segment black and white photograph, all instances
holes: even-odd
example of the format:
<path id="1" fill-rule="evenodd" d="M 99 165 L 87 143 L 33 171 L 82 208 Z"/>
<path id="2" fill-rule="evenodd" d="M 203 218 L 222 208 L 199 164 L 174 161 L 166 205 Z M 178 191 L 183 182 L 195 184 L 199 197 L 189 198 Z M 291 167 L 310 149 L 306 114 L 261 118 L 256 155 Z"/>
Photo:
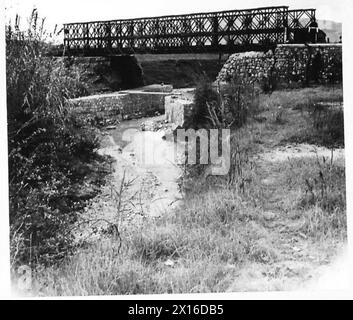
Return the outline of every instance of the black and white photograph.
<path id="1" fill-rule="evenodd" d="M 9 275 L 10 296 L 19 298 L 96 297 L 181 296 L 199 298 L 211 294 L 227 296 L 244 293 L 293 293 L 303 297 L 309 293 L 353 291 L 352 266 L 349 249 L 348 166 L 347 154 L 350 104 L 351 83 L 347 83 L 349 28 L 342 23 L 352 5 L 347 1 L 318 0 L 178 1 L 60 0 L 5 0 L 3 8 L 3 99 L 1 171 L 2 214 L 5 220 L 1 221 L 2 247 L 7 253 L 0 256 L 8 262 L 3 275 Z M 128 314 L 144 314 L 137 306 Z"/>

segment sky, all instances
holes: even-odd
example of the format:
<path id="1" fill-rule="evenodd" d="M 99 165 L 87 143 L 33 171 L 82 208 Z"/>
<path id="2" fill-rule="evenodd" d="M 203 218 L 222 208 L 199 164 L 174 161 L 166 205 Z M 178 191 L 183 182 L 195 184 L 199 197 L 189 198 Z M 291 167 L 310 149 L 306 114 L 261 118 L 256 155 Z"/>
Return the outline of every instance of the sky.
<path id="1" fill-rule="evenodd" d="M 229 10 L 269 6 L 288 5 L 291 9 L 312 8 L 317 8 L 317 18 L 322 19 L 340 22 L 344 19 L 347 5 L 353 6 L 353 1 L 347 0 L 248 0 L 244 1 L 236 0 L 219 0 L 215 1 L 199 0 L 174 0 L 172 1 L 164 0 L 63 0 L 4 0 L 5 4 L 5 17 L 6 21 L 15 17 L 17 12 L 21 17 L 28 17 L 35 6 L 41 17 L 46 17 L 47 26 L 51 27 L 58 24 L 73 22 L 80 22 L 96 20 L 105 20 L 125 18 L 130 18 L 154 16 L 175 14 Z"/>

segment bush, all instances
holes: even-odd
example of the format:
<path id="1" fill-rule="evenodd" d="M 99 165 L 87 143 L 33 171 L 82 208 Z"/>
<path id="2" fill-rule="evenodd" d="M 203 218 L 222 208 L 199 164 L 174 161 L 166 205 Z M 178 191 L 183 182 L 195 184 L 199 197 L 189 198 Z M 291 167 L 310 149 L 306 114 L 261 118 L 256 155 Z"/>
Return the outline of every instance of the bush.
<path id="1" fill-rule="evenodd" d="M 30 26 L 26 32 L 21 32 L 18 25 L 6 27 L 7 94 L 9 162 L 9 200 L 11 247 L 11 258 L 12 264 L 24 263 L 28 264 L 57 262 L 73 249 L 73 240 L 69 227 L 76 220 L 76 214 L 84 205 L 84 200 L 75 195 L 75 183 L 82 183 L 83 176 L 78 174 L 89 160 L 98 159 L 93 150 L 99 145 L 96 136 L 89 128 L 84 128 L 80 122 L 71 115 L 67 99 L 81 95 L 85 89 L 81 83 L 78 73 L 68 71 L 61 62 L 44 55 L 47 45 L 43 35 L 45 34 L 43 26 L 38 27 L 38 15 L 34 9 L 30 21 Z"/>
<path id="2" fill-rule="evenodd" d="M 247 79 L 238 78 L 234 78 L 230 83 L 214 86 L 206 81 L 202 81 L 196 89 L 194 100 L 194 104 L 195 108 L 191 123 L 187 125 L 187 128 L 204 129 L 209 133 L 210 128 L 219 130 L 218 141 L 219 150 L 222 144 L 222 129 L 230 129 L 233 136 L 235 130 L 238 130 L 246 124 L 249 117 L 255 116 L 259 111 L 259 89 Z M 207 168 L 211 161 L 210 157 L 211 153 L 211 143 L 208 144 L 208 164 L 201 164 L 200 145 L 200 139 L 197 139 L 195 145 L 189 145 L 187 149 L 194 147 L 196 156 L 196 164 L 187 164 L 185 168 L 185 173 L 184 180 L 203 175 L 208 177 Z M 230 154 L 234 154 L 236 146 L 232 138 Z M 230 170 L 229 179 L 233 181 L 233 170 Z M 188 161 L 188 154 L 186 154 L 186 164 Z"/>
<path id="3" fill-rule="evenodd" d="M 242 127 L 246 122 L 248 117 L 253 115 L 256 113 L 259 102 L 259 93 L 257 89 L 248 79 L 233 78 L 233 80 L 226 84 L 216 87 L 206 81 L 202 81 L 196 89 L 194 100 L 194 111 L 192 119 L 193 127 L 208 128 L 229 128 L 233 129 Z"/>
<path id="4" fill-rule="evenodd" d="M 261 80 L 260 82 L 260 86 L 263 92 L 267 94 L 267 93 L 271 93 L 276 90 L 278 89 L 278 84 L 279 82 L 277 73 L 273 70 L 272 69 L 270 73 L 268 76 L 264 76 Z"/>
<path id="5" fill-rule="evenodd" d="M 193 111 L 190 122 L 190 127 L 198 128 L 196 127 L 204 128 L 209 122 L 209 114 L 207 104 L 219 104 L 219 95 L 212 86 L 212 84 L 206 79 L 202 78 L 198 84 L 195 91 L 194 100 L 194 106 Z"/>
<path id="6" fill-rule="evenodd" d="M 330 159 L 329 157 L 317 158 L 316 165 L 311 173 L 306 174 L 302 188 L 303 194 L 298 204 L 301 208 L 306 209 L 304 217 L 305 222 L 302 228 L 305 233 L 312 236 L 318 237 L 330 235 L 331 236 L 344 236 L 346 231 L 346 198 L 345 175 L 345 167 L 336 165 L 333 161 L 333 151 Z"/>
<path id="7" fill-rule="evenodd" d="M 222 88 L 219 89 L 221 98 L 221 104 L 217 108 L 216 114 L 221 127 L 223 128 L 238 129 L 245 125 L 249 117 L 253 116 L 258 112 L 259 98 L 259 90 L 255 85 L 246 78 L 238 78 L 234 77 L 230 83 Z"/>
<path id="8" fill-rule="evenodd" d="M 312 105 L 309 109 L 310 120 L 316 137 L 319 141 L 322 144 L 329 147 L 337 147 L 344 146 L 344 116 L 343 109 L 340 105 L 334 106 L 328 104 L 319 103 Z"/>

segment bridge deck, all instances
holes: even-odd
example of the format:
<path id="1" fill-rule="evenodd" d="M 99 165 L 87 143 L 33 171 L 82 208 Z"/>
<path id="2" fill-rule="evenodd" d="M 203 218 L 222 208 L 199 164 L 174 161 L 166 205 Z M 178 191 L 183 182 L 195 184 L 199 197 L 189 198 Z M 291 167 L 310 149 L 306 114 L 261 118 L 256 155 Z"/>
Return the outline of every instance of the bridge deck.
<path id="1" fill-rule="evenodd" d="M 311 23 L 315 21 L 315 9 L 289 10 L 287 6 L 278 6 L 252 9 L 190 14 L 158 17 L 77 23 L 64 24 L 64 45 L 66 54 L 73 55 L 77 54 L 94 55 L 149 53 L 157 54 L 164 53 L 204 53 L 221 52 L 228 53 L 237 51 L 254 50 L 279 44 L 294 41 L 296 32 L 308 28 Z"/>

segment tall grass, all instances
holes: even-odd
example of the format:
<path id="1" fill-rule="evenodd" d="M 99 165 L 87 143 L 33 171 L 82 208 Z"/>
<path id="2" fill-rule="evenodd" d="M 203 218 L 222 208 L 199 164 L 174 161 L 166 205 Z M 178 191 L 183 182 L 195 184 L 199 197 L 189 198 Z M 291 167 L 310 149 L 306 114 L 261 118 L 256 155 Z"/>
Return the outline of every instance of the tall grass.
<path id="1" fill-rule="evenodd" d="M 345 171 L 344 167 L 337 166 L 333 162 L 333 152 L 330 158 L 321 158 L 317 157 L 313 172 L 304 179 L 305 183 L 303 187 L 303 195 L 299 205 L 305 208 L 309 208 L 306 218 L 306 222 L 302 229 L 310 235 L 315 237 L 344 235 L 346 232 L 346 204 Z"/>
<path id="2" fill-rule="evenodd" d="M 195 91 L 194 100 L 194 105 L 190 119 L 185 125 L 186 129 L 192 128 L 205 130 L 209 133 L 210 129 L 215 129 L 219 131 L 218 140 L 219 149 L 221 148 L 222 142 L 222 129 L 229 129 L 232 137 L 231 149 L 232 164 L 236 158 L 239 158 L 235 162 L 239 169 L 240 162 L 238 160 L 244 156 L 239 154 L 239 150 L 236 139 L 234 139 L 234 134 L 240 129 L 247 124 L 247 122 L 259 113 L 259 97 L 260 89 L 253 84 L 249 79 L 245 79 L 234 77 L 228 84 L 212 84 L 205 79 L 201 80 Z M 201 175 L 208 176 L 207 169 L 208 165 L 200 164 L 200 141 L 199 139 L 191 146 L 196 148 L 196 164 L 188 165 L 188 154 L 186 154 L 185 161 L 185 174 L 184 178 L 187 180 Z M 229 175 L 229 180 L 234 180 L 234 165 L 232 165 Z M 209 158 L 211 153 L 210 147 L 211 147 L 210 139 L 208 139 L 209 143 L 208 148 L 208 152 Z M 210 158 L 208 163 L 211 164 Z"/>
<path id="3" fill-rule="evenodd" d="M 18 24 L 6 26 L 6 62 L 7 94 L 9 165 L 11 260 L 13 266 L 20 264 L 54 263 L 60 261 L 72 248 L 72 236 L 67 228 L 75 219 L 75 214 L 83 208 L 86 199 L 79 196 L 76 191 L 87 175 L 94 171 L 88 163 L 99 160 L 94 150 L 99 144 L 94 132 L 82 126 L 79 119 L 74 118 L 71 114 L 67 99 L 80 95 L 85 89 L 82 85 L 78 74 L 67 71 L 61 62 L 45 56 L 48 41 L 45 37 L 44 24 L 39 18 L 35 9 L 29 20 L 29 25 L 23 31 Z"/>
<path id="4" fill-rule="evenodd" d="M 309 107 L 308 110 L 310 122 L 316 137 L 320 144 L 331 147 L 337 147 L 344 146 L 344 117 L 343 106 L 333 106 L 328 103 L 324 104 L 314 104 Z"/>
<path id="5" fill-rule="evenodd" d="M 270 95 L 263 95 L 259 107 L 262 110 L 271 110 L 274 122 L 283 125 L 285 121 L 285 115 L 289 113 L 293 114 L 300 110 L 301 119 L 296 117 L 296 121 L 301 124 L 304 130 L 298 130 L 287 141 L 299 143 L 306 143 L 323 146 L 331 148 L 344 147 L 344 119 L 343 96 L 342 86 L 338 85 L 331 85 L 327 86 L 321 86 L 292 90 L 275 91 Z"/>
<path id="6" fill-rule="evenodd" d="M 212 84 L 205 79 L 201 80 L 195 91 L 193 113 L 190 126 L 197 128 L 227 128 L 234 129 L 242 127 L 246 123 L 247 119 L 258 112 L 259 100 L 259 89 L 248 79 L 234 77 L 229 83 L 218 85 Z"/>
<path id="7" fill-rule="evenodd" d="M 37 288 L 44 295 L 54 295 L 131 294 L 224 292 L 230 285 L 238 267 L 248 261 L 259 263 L 277 260 L 276 250 L 271 247 L 270 235 L 261 227 L 259 211 L 253 210 L 245 210 L 245 206 L 233 190 L 221 189 L 217 192 L 211 191 L 190 197 L 186 205 L 176 212 L 155 221 L 144 221 L 143 225 L 126 225 L 124 233 L 124 243 L 118 255 L 117 242 L 108 240 L 98 243 L 74 256 L 59 268 L 48 268 L 39 274 Z"/>

